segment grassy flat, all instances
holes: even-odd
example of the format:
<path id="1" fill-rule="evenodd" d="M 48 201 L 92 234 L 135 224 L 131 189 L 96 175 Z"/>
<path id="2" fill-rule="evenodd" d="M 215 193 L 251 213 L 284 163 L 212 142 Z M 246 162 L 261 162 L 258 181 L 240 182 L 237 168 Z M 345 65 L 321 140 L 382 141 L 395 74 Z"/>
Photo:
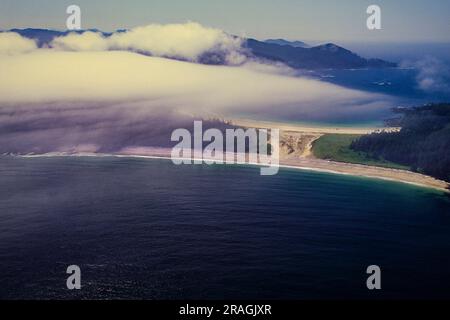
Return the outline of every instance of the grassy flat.
<path id="1" fill-rule="evenodd" d="M 350 145 L 352 141 L 360 137 L 360 135 L 354 134 L 325 134 L 313 143 L 312 151 L 315 157 L 334 161 L 375 166 L 409 170 L 409 167 L 391 162 L 381 159 L 377 159 L 364 152 L 360 152 L 350 149 Z"/>

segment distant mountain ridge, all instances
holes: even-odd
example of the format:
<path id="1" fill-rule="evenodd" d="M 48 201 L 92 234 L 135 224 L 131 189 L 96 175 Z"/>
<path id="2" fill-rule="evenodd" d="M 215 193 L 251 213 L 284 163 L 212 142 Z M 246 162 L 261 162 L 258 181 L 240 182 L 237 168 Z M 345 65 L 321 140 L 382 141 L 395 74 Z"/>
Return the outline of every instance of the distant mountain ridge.
<path id="1" fill-rule="evenodd" d="M 297 47 L 301 47 L 305 48 L 310 46 L 304 42 L 300 41 L 290 41 L 283 39 L 268 39 L 263 42 L 271 44 L 277 44 L 283 46 L 288 45 L 286 46 Z"/>
<path id="2" fill-rule="evenodd" d="M 344 48 L 332 43 L 311 47 L 300 41 L 289 41 L 282 39 L 270 39 L 265 41 L 261 41 L 254 39 L 245 39 L 243 45 L 247 50 L 247 54 L 249 58 L 261 59 L 272 62 L 278 62 L 283 63 L 294 69 L 305 69 L 309 70 L 326 69 L 350 69 L 373 68 L 383 68 L 396 67 L 397 64 L 379 59 L 366 59 Z M 29 28 L 27 29 L 12 29 L 8 31 L 17 33 L 27 38 L 36 40 L 39 47 L 44 47 L 49 45 L 54 38 L 67 35 L 71 32 L 82 33 L 88 31 L 99 32 L 106 37 L 110 37 L 113 33 L 102 32 L 96 29 L 83 30 L 77 31 L 59 31 L 44 29 L 37 29 Z M 219 58 L 212 53 L 207 53 L 200 63 L 211 64 L 225 64 L 225 61 Z M 127 30 L 118 30 L 115 32 L 124 32 Z"/>
<path id="3" fill-rule="evenodd" d="M 109 36 L 113 34 L 111 33 L 102 32 L 96 29 L 89 29 L 77 31 L 59 31 L 47 29 L 40 29 L 29 28 L 25 29 L 16 29 L 6 30 L 9 32 L 14 32 L 19 34 L 24 37 L 31 39 L 36 40 L 38 47 L 41 48 L 47 45 L 49 45 L 52 40 L 57 37 L 69 35 L 67 34 L 71 33 L 77 33 L 81 34 L 88 31 L 99 32 L 105 36 Z"/>
<path id="4" fill-rule="evenodd" d="M 363 58 L 349 50 L 331 43 L 308 48 L 277 44 L 264 42 L 253 39 L 246 39 L 246 45 L 256 57 L 262 58 L 267 60 L 281 62 L 295 69 L 350 69 L 373 68 L 383 68 L 396 67 L 397 64 L 379 59 L 367 59 Z"/>

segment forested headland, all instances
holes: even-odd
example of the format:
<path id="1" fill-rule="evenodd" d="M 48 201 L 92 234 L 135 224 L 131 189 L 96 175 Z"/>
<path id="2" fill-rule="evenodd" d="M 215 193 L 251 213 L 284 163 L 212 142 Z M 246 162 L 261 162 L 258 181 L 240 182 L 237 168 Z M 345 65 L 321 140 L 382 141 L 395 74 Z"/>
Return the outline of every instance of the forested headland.
<path id="1" fill-rule="evenodd" d="M 395 119 L 395 124 L 401 127 L 401 130 L 397 132 L 378 132 L 362 136 L 352 142 L 350 148 L 356 151 L 361 151 L 366 153 L 375 159 L 382 159 L 404 165 L 409 166 L 412 170 L 429 175 L 442 180 L 450 181 L 450 103 L 439 103 L 410 108 L 397 108 L 393 110 L 400 116 Z"/>

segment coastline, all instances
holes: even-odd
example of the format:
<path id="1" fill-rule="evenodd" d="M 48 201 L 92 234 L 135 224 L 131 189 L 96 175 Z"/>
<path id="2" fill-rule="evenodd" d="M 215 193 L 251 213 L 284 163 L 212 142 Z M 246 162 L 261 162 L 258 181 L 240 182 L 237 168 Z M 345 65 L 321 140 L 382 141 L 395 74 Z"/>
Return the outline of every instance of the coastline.
<path id="1" fill-rule="evenodd" d="M 397 127 L 378 128 L 374 127 L 319 127 L 290 124 L 279 122 L 242 119 L 224 119 L 225 123 L 244 128 L 251 128 L 280 129 L 280 148 L 279 167 L 336 174 L 399 182 L 426 188 L 438 190 L 450 194 L 450 183 L 422 174 L 406 170 L 334 161 L 316 158 L 312 152 L 312 143 L 325 134 L 367 134 L 382 130 L 393 132 L 401 129 Z M 172 160 L 171 153 L 172 149 L 161 147 L 129 147 L 115 153 L 77 152 L 54 152 L 43 154 L 37 154 L 19 155 L 23 157 L 42 157 L 65 156 L 124 157 Z M 262 163 L 245 161 L 244 165 L 268 166 Z M 199 159 L 191 157 L 190 160 L 212 160 L 210 159 Z"/>
<path id="2" fill-rule="evenodd" d="M 312 158 L 307 158 L 303 159 L 284 159 L 280 160 L 279 168 L 284 168 L 329 173 L 334 174 L 368 178 L 389 181 L 398 182 L 441 191 L 446 193 L 450 193 L 450 185 L 446 182 L 422 174 L 404 170 L 345 163 L 331 161 Z M 145 152 L 140 148 L 141 153 L 137 154 L 130 152 L 115 153 L 111 154 L 93 153 L 68 153 L 58 152 L 42 154 L 38 154 L 20 155 L 20 157 L 30 158 L 35 157 L 108 157 L 131 158 L 158 159 L 171 160 L 171 149 L 165 148 L 146 148 Z M 248 162 L 243 165 L 265 166 L 260 163 Z"/>

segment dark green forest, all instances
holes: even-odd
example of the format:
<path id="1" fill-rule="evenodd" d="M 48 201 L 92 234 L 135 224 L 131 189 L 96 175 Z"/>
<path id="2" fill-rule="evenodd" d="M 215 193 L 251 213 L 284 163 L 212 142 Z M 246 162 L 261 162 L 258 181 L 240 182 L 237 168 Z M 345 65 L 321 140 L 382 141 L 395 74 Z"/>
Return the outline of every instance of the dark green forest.
<path id="1" fill-rule="evenodd" d="M 351 143 L 350 148 L 356 151 L 362 151 L 367 153 L 375 159 L 383 159 L 404 165 L 410 166 L 412 170 L 432 176 L 443 180 L 450 181 L 450 103 L 442 103 L 438 104 L 431 104 L 418 107 L 408 108 L 397 108 L 393 111 L 400 116 L 390 122 L 391 126 L 394 123 L 402 128 L 399 132 L 380 132 L 362 136 Z"/>

